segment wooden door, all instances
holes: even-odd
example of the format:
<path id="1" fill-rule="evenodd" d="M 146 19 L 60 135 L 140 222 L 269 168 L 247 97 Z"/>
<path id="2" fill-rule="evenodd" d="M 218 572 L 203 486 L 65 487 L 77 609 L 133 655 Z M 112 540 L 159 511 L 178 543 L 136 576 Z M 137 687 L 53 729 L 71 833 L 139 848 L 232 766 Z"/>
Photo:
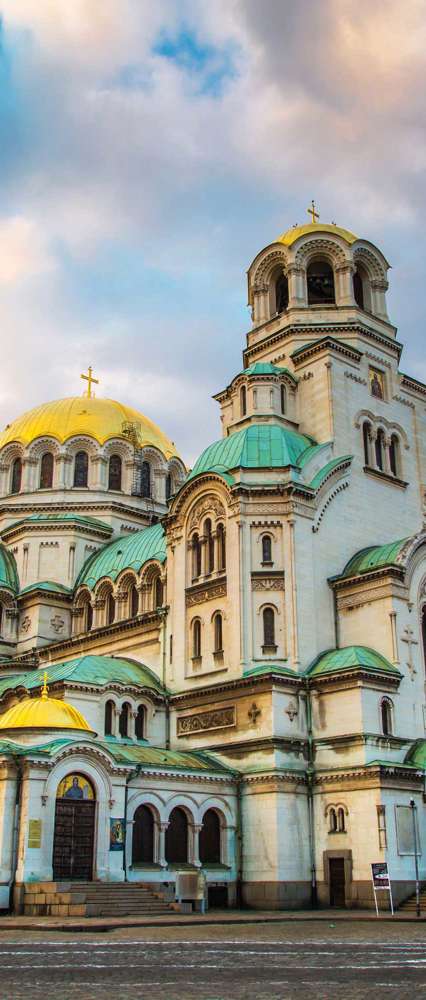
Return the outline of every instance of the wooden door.
<path id="1" fill-rule="evenodd" d="M 95 801 L 86 801 L 67 799 L 56 800 L 55 829 L 53 855 L 53 877 L 54 881 L 69 880 L 91 881 L 93 875 L 93 859 L 95 812 Z"/>
<path id="2" fill-rule="evenodd" d="M 344 907 L 346 902 L 345 897 L 345 865 L 344 858 L 329 858 L 330 884 L 330 906 L 337 907 Z"/>

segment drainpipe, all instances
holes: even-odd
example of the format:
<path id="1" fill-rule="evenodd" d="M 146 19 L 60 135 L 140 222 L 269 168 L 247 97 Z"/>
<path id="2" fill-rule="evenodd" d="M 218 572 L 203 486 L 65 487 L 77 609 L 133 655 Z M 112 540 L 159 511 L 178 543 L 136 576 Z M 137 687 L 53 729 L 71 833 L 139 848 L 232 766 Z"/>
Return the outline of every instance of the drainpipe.
<path id="1" fill-rule="evenodd" d="M 124 813 L 124 830 L 123 853 L 123 859 L 124 881 L 128 882 L 127 869 L 127 852 L 126 848 L 127 842 L 127 823 L 128 801 L 128 793 L 129 785 L 132 780 L 140 775 L 143 765 L 138 764 L 132 772 L 127 776 L 125 786 Z"/>
<path id="2" fill-rule="evenodd" d="M 310 689 L 308 680 L 306 680 L 306 702 L 308 749 L 307 786 L 308 808 L 308 820 L 309 842 L 311 874 L 311 904 L 313 908 L 318 906 L 315 855 L 314 797 L 313 790 L 315 777 L 314 756 L 312 725 L 312 710 Z"/>
<path id="3" fill-rule="evenodd" d="M 13 759 L 17 769 L 17 779 L 15 805 L 12 839 L 11 876 L 9 882 L 9 911 L 13 913 L 14 905 L 13 907 L 14 900 L 13 899 L 16 880 L 17 861 L 19 837 L 21 807 L 23 770 L 22 761 L 13 754 Z"/>
<path id="4" fill-rule="evenodd" d="M 243 870 L 243 834 L 242 811 L 242 778 L 239 774 L 236 778 L 236 863 L 237 870 L 236 885 L 236 902 L 237 908 L 241 909 L 243 905 L 242 892 Z"/>
<path id="5" fill-rule="evenodd" d="M 162 623 L 162 685 L 164 690 L 167 690 L 166 683 L 167 655 L 167 645 L 166 641 L 167 637 L 166 633 L 167 623 L 167 613 L 166 609 L 161 609 Z M 166 694 L 165 704 L 166 712 L 166 732 L 165 745 L 166 749 L 170 749 L 170 707 L 169 698 Z"/>
<path id="6" fill-rule="evenodd" d="M 340 649 L 340 631 L 339 618 L 337 604 L 337 592 L 335 588 L 333 588 L 333 598 L 334 620 L 335 642 L 336 649 Z"/>

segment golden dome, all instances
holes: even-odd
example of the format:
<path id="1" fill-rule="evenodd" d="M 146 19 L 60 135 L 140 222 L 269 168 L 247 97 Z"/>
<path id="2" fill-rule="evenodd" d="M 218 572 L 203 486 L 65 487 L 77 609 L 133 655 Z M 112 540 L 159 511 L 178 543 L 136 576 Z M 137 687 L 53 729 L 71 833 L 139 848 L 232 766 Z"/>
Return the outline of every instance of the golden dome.
<path id="1" fill-rule="evenodd" d="M 61 700 L 48 697 L 46 682 L 40 698 L 27 698 L 13 706 L 0 717 L 0 730 L 21 729 L 65 729 L 82 730 L 86 732 L 93 732 L 84 717 L 76 708 Z"/>
<path id="2" fill-rule="evenodd" d="M 40 437 L 50 436 L 63 443 L 70 438 L 79 435 L 91 436 L 101 445 L 111 438 L 127 438 L 122 429 L 125 423 L 136 426 L 140 446 L 151 445 L 159 449 L 167 459 L 177 454 L 175 446 L 150 419 L 138 411 L 117 401 L 98 397 L 76 396 L 45 403 L 25 413 L 10 423 L 0 435 L 0 449 L 15 440 L 25 446 Z"/>
<path id="3" fill-rule="evenodd" d="M 349 231 L 334 224 L 311 223 L 304 225 L 296 226 L 288 230 L 277 238 L 275 242 L 279 242 L 287 246 L 291 246 L 294 242 L 302 236 L 312 233 L 320 233 L 324 232 L 339 236 L 343 239 L 350 245 L 356 241 L 358 237 Z"/>

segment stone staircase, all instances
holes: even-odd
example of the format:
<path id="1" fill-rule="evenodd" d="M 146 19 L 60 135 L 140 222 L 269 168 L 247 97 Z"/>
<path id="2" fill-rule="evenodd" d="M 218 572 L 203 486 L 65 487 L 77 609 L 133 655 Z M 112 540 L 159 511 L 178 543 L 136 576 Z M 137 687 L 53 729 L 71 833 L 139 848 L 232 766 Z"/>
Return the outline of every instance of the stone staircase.
<path id="1" fill-rule="evenodd" d="M 23 915 L 38 916 L 95 917 L 156 916 L 169 915 L 173 912 L 180 912 L 180 906 L 167 896 L 167 889 L 153 888 L 152 884 L 140 883 L 110 883 L 90 882 L 84 883 L 64 882 L 25 883 L 23 899 Z"/>
<path id="2" fill-rule="evenodd" d="M 400 912 L 416 912 L 416 897 L 415 893 L 412 895 L 401 904 L 399 905 L 398 910 Z M 420 909 L 422 914 L 426 916 L 426 887 L 423 882 L 420 893 Z"/>

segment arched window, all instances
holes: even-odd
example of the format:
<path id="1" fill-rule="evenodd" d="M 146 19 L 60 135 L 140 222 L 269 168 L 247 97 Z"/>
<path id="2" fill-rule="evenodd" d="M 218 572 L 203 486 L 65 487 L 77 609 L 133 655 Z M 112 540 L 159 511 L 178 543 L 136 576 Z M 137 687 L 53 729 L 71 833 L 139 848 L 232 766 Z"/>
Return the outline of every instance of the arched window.
<path id="1" fill-rule="evenodd" d="M 192 579 L 194 580 L 198 578 L 201 574 L 201 545 L 199 537 L 197 533 L 192 536 Z"/>
<path id="2" fill-rule="evenodd" d="M 145 729 L 146 711 L 145 706 L 139 704 L 135 720 L 135 733 L 136 739 L 141 740 L 145 739 Z"/>
<path id="3" fill-rule="evenodd" d="M 378 469 L 383 470 L 384 462 L 384 452 L 385 444 L 384 433 L 381 427 L 377 432 L 375 443 L 375 453 L 376 465 Z"/>
<path id="4" fill-rule="evenodd" d="M 22 462 L 20 458 L 16 458 L 12 464 L 11 487 L 11 494 L 17 494 L 21 491 L 22 473 Z"/>
<path id="5" fill-rule="evenodd" d="M 167 862 L 172 863 L 186 863 L 188 860 L 188 824 L 186 815 L 183 809 L 179 807 L 175 807 L 170 814 L 168 827 L 166 831 L 165 844 L 165 854 Z"/>
<path id="6" fill-rule="evenodd" d="M 217 526 L 217 537 L 218 557 L 219 563 L 218 568 L 221 572 L 226 569 L 226 546 L 225 529 L 223 524 L 219 523 Z"/>
<path id="7" fill-rule="evenodd" d="M 193 629 L 192 654 L 193 658 L 197 659 L 201 657 L 201 623 L 199 619 L 196 619 L 193 624 Z"/>
<path id="8" fill-rule="evenodd" d="M 335 304 L 334 278 L 333 269 L 327 261 L 323 260 L 315 260 L 309 264 L 307 271 L 307 280 L 308 304 L 312 305 Z"/>
<path id="9" fill-rule="evenodd" d="M 214 809 L 208 809 L 204 815 L 203 822 L 199 837 L 199 856 L 202 864 L 220 864 L 221 860 L 221 831 L 219 815 Z"/>
<path id="10" fill-rule="evenodd" d="M 392 735 L 393 728 L 392 711 L 393 706 L 391 700 L 387 698 L 383 698 L 381 704 L 381 726 L 383 734 L 386 736 Z"/>
<path id="11" fill-rule="evenodd" d="M 242 416 L 246 415 L 247 409 L 247 396 L 246 387 L 247 386 L 243 385 L 240 390 L 240 415 Z"/>
<path id="12" fill-rule="evenodd" d="M 80 451 L 75 454 L 74 471 L 74 479 L 73 483 L 74 487 L 78 487 L 83 488 L 88 486 L 88 453 L 85 451 Z"/>
<path id="13" fill-rule="evenodd" d="M 338 832 L 346 832 L 345 823 L 345 813 L 343 808 L 339 807 L 337 811 L 337 826 Z"/>
<path id="14" fill-rule="evenodd" d="M 272 541 L 271 536 L 267 535 L 263 535 L 262 540 L 262 563 L 272 563 Z"/>
<path id="15" fill-rule="evenodd" d="M 281 274 L 276 281 L 275 290 L 276 312 L 279 314 L 287 309 L 289 300 L 288 281 L 287 277 L 283 274 Z"/>
<path id="16" fill-rule="evenodd" d="M 222 615 L 219 611 L 214 618 L 214 653 L 223 652 L 223 620 Z"/>
<path id="17" fill-rule="evenodd" d="M 142 804 L 136 809 L 133 820 L 132 851 L 132 864 L 152 864 L 154 861 L 154 821 L 151 809 L 147 806 Z"/>
<path id="18" fill-rule="evenodd" d="M 0 602 L 0 637 L 2 634 L 3 616 L 3 606 Z"/>
<path id="19" fill-rule="evenodd" d="M 130 704 L 126 701 L 122 706 L 119 719 L 119 730 L 120 736 L 124 738 L 128 737 L 129 726 L 130 708 Z"/>
<path id="20" fill-rule="evenodd" d="M 280 391 L 281 413 L 285 415 L 286 409 L 286 391 L 285 387 L 282 383 L 280 387 Z"/>
<path id="21" fill-rule="evenodd" d="M 113 700 L 108 700 L 105 705 L 104 722 L 104 731 L 105 735 L 109 736 L 113 735 L 113 728 L 114 706 L 115 708 Z"/>
<path id="22" fill-rule="evenodd" d="M 130 617 L 134 618 L 138 615 L 139 609 L 139 592 L 136 586 L 132 585 L 130 592 Z"/>
<path id="23" fill-rule="evenodd" d="M 158 575 L 155 581 L 155 592 L 154 596 L 155 604 L 155 608 L 159 608 L 163 606 L 164 596 L 164 590 L 162 581 L 160 576 Z"/>
<path id="24" fill-rule="evenodd" d="M 113 594 L 111 590 L 107 593 L 106 602 L 106 624 L 109 625 L 113 624 L 115 617 L 115 602 Z"/>
<path id="25" fill-rule="evenodd" d="M 390 469 L 393 475 L 397 478 L 400 474 L 400 463 L 399 440 L 397 435 L 393 434 L 391 437 L 389 448 L 389 457 Z"/>
<path id="26" fill-rule="evenodd" d="M 337 818 L 336 811 L 333 807 L 329 811 L 329 832 L 334 833 L 332 832 L 337 832 Z"/>
<path id="27" fill-rule="evenodd" d="M 214 539 L 212 531 L 212 524 L 210 519 L 207 519 L 205 523 L 204 530 L 206 541 L 206 572 L 210 574 L 214 569 Z"/>
<path id="28" fill-rule="evenodd" d="M 269 607 L 263 609 L 263 651 L 276 650 L 275 637 L 275 613 L 273 609 Z"/>
<path id="29" fill-rule="evenodd" d="M 364 458 L 365 465 L 367 466 L 371 465 L 371 426 L 369 422 L 364 422 L 363 427 L 363 436 Z"/>
<path id="30" fill-rule="evenodd" d="M 364 296 L 363 281 L 361 276 L 358 270 L 356 270 L 353 276 L 353 286 L 354 298 L 356 303 L 360 309 L 364 310 Z"/>
<path id="31" fill-rule="evenodd" d="M 112 491 L 121 491 L 122 487 L 122 460 L 120 455 L 114 454 L 109 458 L 108 481 L 108 489 Z"/>
<path id="32" fill-rule="evenodd" d="M 169 500 L 172 494 L 172 477 L 170 473 L 168 473 L 166 477 L 166 500 Z"/>
<path id="33" fill-rule="evenodd" d="M 87 600 L 85 606 L 85 613 L 84 617 L 85 631 L 90 631 L 92 627 L 93 623 L 93 610 L 92 605 L 90 600 Z"/>
<path id="34" fill-rule="evenodd" d="M 39 483 L 40 489 L 45 489 L 52 488 L 53 484 L 54 460 L 52 452 L 47 452 L 42 455 L 40 466 L 40 481 Z"/>
<path id="35" fill-rule="evenodd" d="M 147 498 L 151 497 L 151 467 L 149 462 L 146 460 L 142 462 L 140 476 L 140 495 Z"/>

